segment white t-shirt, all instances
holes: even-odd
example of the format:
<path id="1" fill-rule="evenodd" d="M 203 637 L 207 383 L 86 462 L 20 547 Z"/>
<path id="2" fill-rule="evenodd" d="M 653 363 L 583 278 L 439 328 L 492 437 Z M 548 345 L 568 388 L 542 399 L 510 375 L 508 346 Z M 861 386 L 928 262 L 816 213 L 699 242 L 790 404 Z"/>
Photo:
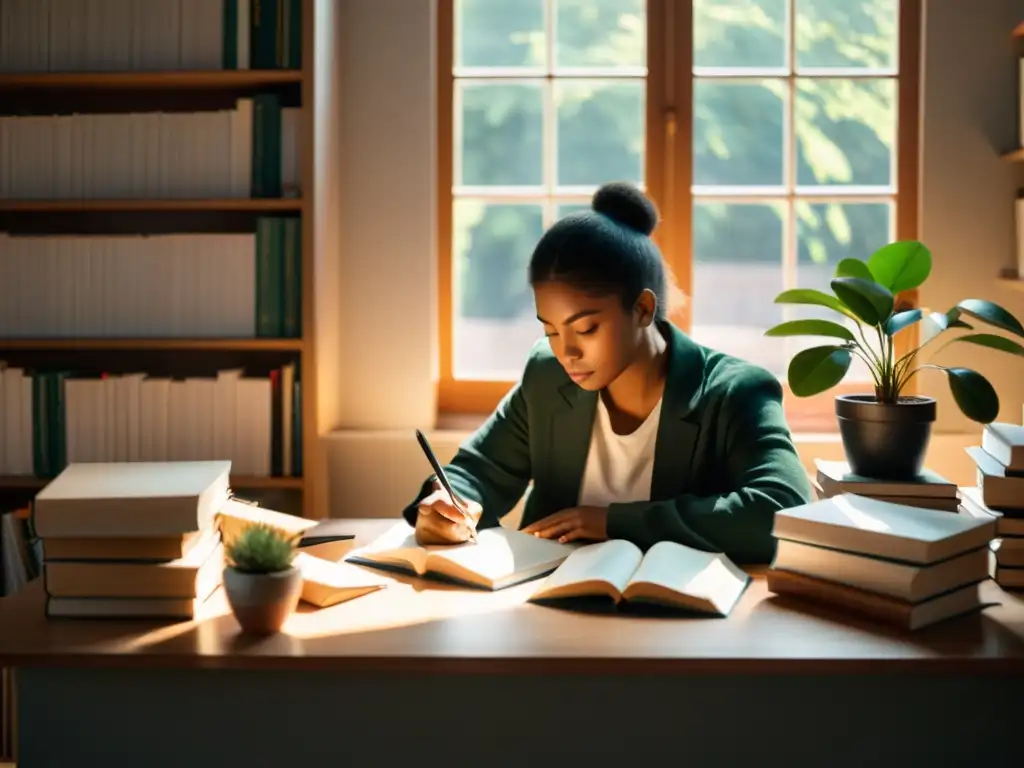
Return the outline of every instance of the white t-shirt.
<path id="1" fill-rule="evenodd" d="M 620 435 L 613 431 L 609 413 L 603 399 L 599 395 L 589 450 L 581 485 L 579 505 L 607 507 L 609 504 L 649 500 L 656 441 L 662 404 L 660 399 L 644 422 L 632 433 Z"/>

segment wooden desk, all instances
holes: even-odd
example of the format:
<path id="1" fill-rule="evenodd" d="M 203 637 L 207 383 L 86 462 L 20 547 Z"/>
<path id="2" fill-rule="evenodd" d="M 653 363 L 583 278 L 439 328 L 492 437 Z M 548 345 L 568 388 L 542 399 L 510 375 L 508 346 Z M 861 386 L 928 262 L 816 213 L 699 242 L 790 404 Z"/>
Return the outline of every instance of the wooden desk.
<path id="1" fill-rule="evenodd" d="M 641 763 L 671 755 L 709 765 L 761 759 L 788 765 L 853 765 L 899 754 L 921 764 L 930 756 L 964 755 L 971 764 L 1007 758 L 1024 678 L 1024 603 L 987 583 L 986 594 L 1002 604 L 914 633 L 901 633 L 833 614 L 811 611 L 767 594 L 763 579 L 755 579 L 728 620 L 584 615 L 525 603 L 536 582 L 493 594 L 395 576 L 392 585 L 378 593 L 321 611 L 302 607 L 279 636 L 257 640 L 241 635 L 220 594 L 213 596 L 203 617 L 194 622 L 46 620 L 39 583 L 0 603 L 0 664 L 18 666 L 21 765 L 304 765 L 356 757 L 371 763 L 401 765 L 427 744 L 444 752 L 446 764 L 487 765 L 558 756 L 601 756 L 627 748 Z M 361 542 L 370 539 L 393 521 L 351 521 Z"/>

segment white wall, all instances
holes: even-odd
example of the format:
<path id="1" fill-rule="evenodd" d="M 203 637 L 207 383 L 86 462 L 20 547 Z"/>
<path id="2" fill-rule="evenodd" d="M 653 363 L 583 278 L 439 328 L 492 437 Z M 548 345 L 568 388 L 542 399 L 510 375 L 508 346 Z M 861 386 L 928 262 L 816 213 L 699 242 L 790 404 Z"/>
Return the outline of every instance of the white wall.
<path id="1" fill-rule="evenodd" d="M 933 275 L 921 291 L 922 305 L 944 312 L 964 298 L 981 298 L 996 301 L 1024 322 L 1024 293 L 1001 286 L 996 279 L 1003 269 L 1015 264 L 1014 197 L 1023 180 L 1024 165 L 1000 160 L 1000 154 L 1018 146 L 1018 71 L 1015 44 L 1009 33 L 1024 19 L 1024 0 L 928 0 L 925 15 L 922 148 L 921 240 L 930 246 L 935 260 Z M 1001 398 L 1001 419 L 1020 423 L 1024 398 L 1024 360 L 986 349 L 955 345 L 935 358 L 935 363 L 974 367 L 991 379 Z M 944 375 L 934 370 L 922 374 L 923 392 L 939 399 L 939 431 L 977 431 L 977 427 L 962 416 L 952 400 Z"/>
<path id="2" fill-rule="evenodd" d="M 338 416 L 325 442 L 331 516 L 392 516 L 411 496 L 428 470 L 411 430 L 435 427 L 436 302 L 434 103 L 434 0 L 344 0 L 343 26 L 343 90 L 341 128 L 344 151 L 340 312 L 339 381 L 322 393 Z M 925 304 L 943 309 L 968 295 L 994 299 L 1024 317 L 1024 293 L 1011 294 L 997 288 L 996 275 L 1013 261 L 1012 200 L 1020 169 L 997 159 L 1000 152 L 1016 145 L 1016 65 L 1008 33 L 1024 15 L 1022 0 L 931 0 L 927 5 L 923 118 L 922 239 L 932 247 L 936 261 L 933 277 L 922 293 Z M 962 448 L 978 440 L 978 427 L 959 419 L 943 379 L 924 379 L 925 391 L 942 396 L 940 421 L 936 433 L 929 450 L 928 465 L 961 484 L 973 483 L 973 470 Z M 1021 361 L 978 350 L 979 365 L 998 386 L 1004 402 L 1004 419 L 1019 421 L 1024 400 L 1024 371 Z M 815 458 L 842 458 L 837 437 L 800 436 L 797 445 L 809 471 Z M 434 430 L 431 438 L 442 462 L 452 454 L 466 432 Z"/>

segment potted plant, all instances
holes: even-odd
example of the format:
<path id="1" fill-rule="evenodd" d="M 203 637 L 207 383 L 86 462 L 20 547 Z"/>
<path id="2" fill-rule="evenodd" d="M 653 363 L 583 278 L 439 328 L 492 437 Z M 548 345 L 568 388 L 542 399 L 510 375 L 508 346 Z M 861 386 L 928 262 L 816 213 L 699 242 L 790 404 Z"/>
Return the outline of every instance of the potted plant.
<path id="1" fill-rule="evenodd" d="M 300 570 L 293 565 L 296 549 L 296 540 L 276 529 L 263 524 L 252 524 L 243 529 L 235 539 L 224 548 L 227 564 L 223 573 L 223 581 L 230 608 L 244 631 L 256 634 L 271 634 L 277 632 L 295 609 L 299 599 L 303 582 Z"/>
<path id="2" fill-rule="evenodd" d="M 948 344 L 962 343 L 1024 356 L 1024 346 L 1005 336 L 987 332 L 974 332 L 973 322 L 980 321 L 1002 331 L 1024 338 L 1024 328 L 1012 314 L 994 303 L 979 299 L 965 299 L 944 313 L 898 308 L 895 295 L 921 286 L 931 273 L 932 259 L 929 249 L 920 242 L 909 240 L 885 244 L 866 261 L 850 258 L 840 260 L 831 283 L 832 294 L 813 289 L 785 290 L 775 298 L 776 303 L 814 305 L 833 310 L 842 322 L 824 319 L 801 319 L 784 322 L 766 331 L 766 337 L 807 335 L 830 338 L 831 342 L 799 351 L 790 361 L 787 376 L 792 393 L 799 397 L 816 395 L 841 382 L 855 356 L 865 363 L 873 378 L 874 393 L 836 396 L 836 411 L 843 447 L 852 473 L 883 479 L 912 479 L 920 474 L 936 413 L 935 398 L 902 394 L 911 378 L 923 368 L 944 372 L 957 407 L 969 418 L 985 425 L 998 417 L 1000 401 L 991 383 L 976 370 L 920 362 L 920 352 L 948 331 L 962 330 L 968 333 L 950 334 Z M 921 344 L 897 357 L 894 336 L 918 322 L 922 322 Z"/>

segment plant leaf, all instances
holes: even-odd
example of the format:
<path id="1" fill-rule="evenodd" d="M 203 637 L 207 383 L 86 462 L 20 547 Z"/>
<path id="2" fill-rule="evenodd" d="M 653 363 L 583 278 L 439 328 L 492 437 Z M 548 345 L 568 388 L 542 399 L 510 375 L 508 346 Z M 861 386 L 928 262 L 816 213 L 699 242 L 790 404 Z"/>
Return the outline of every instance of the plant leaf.
<path id="1" fill-rule="evenodd" d="M 1024 347 L 1012 340 L 995 334 L 981 333 L 974 334 L 966 334 L 955 339 L 949 343 L 960 342 L 965 342 L 1021 356 L 1024 356 Z"/>
<path id="2" fill-rule="evenodd" d="M 788 369 L 788 379 L 792 393 L 799 397 L 806 397 L 823 392 L 841 381 L 850 366 L 852 358 L 850 351 L 844 347 L 830 345 L 809 348 L 798 352 L 791 360 Z"/>
<path id="3" fill-rule="evenodd" d="M 775 303 L 806 304 L 826 307 L 853 319 L 857 319 L 844 304 L 835 297 L 815 289 L 792 289 L 781 292 L 775 299 Z"/>
<path id="4" fill-rule="evenodd" d="M 985 377 L 973 370 L 964 368 L 942 368 L 946 373 L 953 397 L 963 414 L 973 421 L 985 424 L 991 423 L 997 418 L 999 411 L 999 400 L 995 389 Z"/>
<path id="5" fill-rule="evenodd" d="M 905 240 L 890 243 L 877 250 L 868 260 L 868 266 L 875 281 L 894 294 L 915 288 L 923 284 L 930 274 L 932 263 L 931 251 L 923 244 L 915 240 Z"/>
<path id="6" fill-rule="evenodd" d="M 923 311 L 918 308 L 895 313 L 885 324 L 883 329 L 887 335 L 892 336 L 901 330 L 919 321 L 923 315 Z"/>
<path id="7" fill-rule="evenodd" d="M 888 320 L 892 314 L 894 305 L 894 296 L 887 288 L 875 282 L 853 277 L 841 277 L 831 279 L 831 286 L 837 297 L 863 322 L 874 327 Z"/>
<path id="8" fill-rule="evenodd" d="M 934 338 L 940 333 L 950 328 L 955 328 L 974 329 L 971 325 L 959 319 L 959 310 L 955 307 L 946 313 L 938 312 L 931 312 L 925 319 L 925 331 L 922 335 L 922 344 L 927 342 Z"/>
<path id="9" fill-rule="evenodd" d="M 855 277 L 867 280 L 874 281 L 874 278 L 867 264 L 859 259 L 851 258 L 846 258 L 837 263 L 835 273 L 835 277 Z"/>
<path id="10" fill-rule="evenodd" d="M 996 327 L 1024 337 L 1024 328 L 1018 320 L 1009 312 L 993 302 L 979 299 L 965 299 L 957 304 L 957 309 L 965 313 L 978 318 Z"/>
<path id="11" fill-rule="evenodd" d="M 855 340 L 852 332 L 846 327 L 832 321 L 821 319 L 805 319 L 783 322 L 766 331 L 764 335 L 771 337 L 806 335 L 828 336 L 851 341 Z"/>

